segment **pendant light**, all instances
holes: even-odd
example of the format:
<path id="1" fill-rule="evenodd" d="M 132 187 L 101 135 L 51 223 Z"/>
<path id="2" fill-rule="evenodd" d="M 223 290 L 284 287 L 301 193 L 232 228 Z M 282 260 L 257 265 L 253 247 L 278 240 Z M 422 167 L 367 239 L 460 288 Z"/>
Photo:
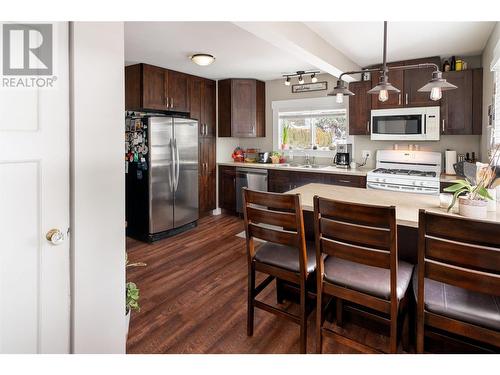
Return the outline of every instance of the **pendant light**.
<path id="1" fill-rule="evenodd" d="M 290 81 L 290 77 L 287 76 L 285 81 L 285 85 L 288 86 L 290 86 L 291 82 Z"/>
<path id="2" fill-rule="evenodd" d="M 372 68 L 355 71 L 344 72 L 340 76 L 336 86 L 332 92 L 327 95 L 336 96 L 337 103 L 343 103 L 343 96 L 355 95 L 347 89 L 342 78 L 345 75 L 349 75 L 363 73 L 380 73 L 380 78 L 379 83 L 366 93 L 373 94 L 377 94 L 379 101 L 383 102 L 388 100 L 390 93 L 400 93 L 400 90 L 392 85 L 388 80 L 388 75 L 389 71 L 398 70 L 423 69 L 434 68 L 431 80 L 417 91 L 422 92 L 430 92 L 430 99 L 434 101 L 440 100 L 442 96 L 442 91 L 452 90 L 458 87 L 448 82 L 442 77 L 442 73 L 437 65 L 433 63 L 425 63 L 409 65 L 393 66 L 387 67 L 387 21 L 384 21 L 383 68 Z"/>
<path id="3" fill-rule="evenodd" d="M 378 94 L 378 97 L 379 101 L 384 102 L 388 100 L 390 92 L 391 93 L 400 93 L 400 90 L 398 89 L 388 82 L 388 79 L 387 74 L 383 73 L 380 77 L 379 84 L 367 92 L 367 93 L 372 94 Z"/>
<path id="4" fill-rule="evenodd" d="M 316 73 L 313 73 L 311 76 L 311 81 L 312 83 L 316 83 L 318 79 L 317 80 Z"/>
<path id="5" fill-rule="evenodd" d="M 384 22 L 384 33 L 383 56 L 383 64 L 382 73 L 378 84 L 367 92 L 370 94 L 374 94 L 378 95 L 379 101 L 384 102 L 388 100 L 390 93 L 398 93 L 401 91 L 395 87 L 390 83 L 388 81 L 388 71 L 386 59 L 387 51 L 387 22 Z"/>
<path id="6" fill-rule="evenodd" d="M 418 90 L 418 92 L 430 92 L 430 99 L 434 101 L 440 100 L 442 96 L 442 91 L 446 91 L 458 88 L 456 86 L 448 82 L 442 78 L 442 72 L 438 71 L 432 72 L 432 79 L 428 83 Z"/>
<path id="7" fill-rule="evenodd" d="M 304 80 L 302 75 L 299 75 L 298 82 L 300 84 L 304 84 Z"/>
<path id="8" fill-rule="evenodd" d="M 337 84 L 331 92 L 326 95 L 331 96 L 335 96 L 336 98 L 336 102 L 339 103 L 343 103 L 343 96 L 352 96 L 354 95 L 346 86 L 344 81 L 338 79 Z"/>

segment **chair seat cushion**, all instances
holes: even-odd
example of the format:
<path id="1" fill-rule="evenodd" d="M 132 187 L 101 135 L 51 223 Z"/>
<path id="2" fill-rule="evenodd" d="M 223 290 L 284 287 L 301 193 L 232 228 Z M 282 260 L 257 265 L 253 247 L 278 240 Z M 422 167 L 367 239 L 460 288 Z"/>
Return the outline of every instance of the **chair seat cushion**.
<path id="1" fill-rule="evenodd" d="M 255 260 L 262 263 L 278 267 L 295 272 L 300 272 L 299 256 L 299 252 L 297 248 L 270 242 L 266 242 L 259 247 L 256 252 Z M 315 246 L 313 242 L 306 242 L 307 250 L 307 272 L 313 272 L 316 267 L 316 259 Z"/>
<path id="2" fill-rule="evenodd" d="M 424 309 L 430 312 L 465 322 L 500 331 L 500 297 L 475 292 L 426 278 L 424 280 Z M 417 272 L 415 272 L 413 283 L 415 298 L 418 296 L 417 290 L 418 290 Z"/>
<path id="3" fill-rule="evenodd" d="M 353 262 L 339 258 L 330 256 L 325 259 L 324 266 L 324 276 L 325 280 L 331 283 L 371 295 L 386 300 L 390 300 L 390 270 L 371 266 Z M 399 261 L 398 263 L 397 296 L 398 300 L 402 299 L 406 292 L 412 276 L 413 266 L 407 262 Z"/>

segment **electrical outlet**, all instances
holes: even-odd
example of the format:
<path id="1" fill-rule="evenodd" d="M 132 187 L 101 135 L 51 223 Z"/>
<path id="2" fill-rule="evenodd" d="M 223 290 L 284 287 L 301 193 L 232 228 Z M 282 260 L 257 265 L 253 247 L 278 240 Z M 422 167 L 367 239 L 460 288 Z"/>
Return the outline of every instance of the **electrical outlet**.
<path id="1" fill-rule="evenodd" d="M 368 159 L 371 158 L 371 151 L 369 150 L 362 150 L 362 157 L 363 159 L 366 158 Z"/>

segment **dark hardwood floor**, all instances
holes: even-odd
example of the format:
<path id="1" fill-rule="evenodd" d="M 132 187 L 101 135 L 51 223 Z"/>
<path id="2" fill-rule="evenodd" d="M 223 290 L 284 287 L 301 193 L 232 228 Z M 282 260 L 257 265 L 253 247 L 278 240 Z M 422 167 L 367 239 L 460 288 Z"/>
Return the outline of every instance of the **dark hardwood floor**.
<path id="1" fill-rule="evenodd" d="M 299 326 L 261 310 L 256 310 L 254 337 L 246 337 L 246 292 L 247 272 L 245 240 L 236 236 L 243 228 L 243 221 L 233 216 L 221 215 L 202 218 L 197 228 L 174 237 L 151 244 L 147 244 L 128 238 L 127 242 L 129 261 L 145 261 L 148 267 L 128 269 L 127 280 L 136 282 L 141 292 L 141 312 L 133 312 L 127 346 L 127 353 L 299 353 Z M 346 319 L 344 326 L 348 334 L 367 344 L 384 350 L 388 344 L 388 338 L 384 335 L 362 327 Z M 356 353 L 352 349 L 325 338 L 324 353 Z M 308 352 L 314 352 L 315 338 L 315 312 L 309 315 Z M 276 303 L 275 283 L 273 283 L 258 297 L 268 303 Z M 285 306 L 291 311 L 297 307 L 293 304 L 285 302 Z M 259 281 L 264 277 L 260 275 Z"/>

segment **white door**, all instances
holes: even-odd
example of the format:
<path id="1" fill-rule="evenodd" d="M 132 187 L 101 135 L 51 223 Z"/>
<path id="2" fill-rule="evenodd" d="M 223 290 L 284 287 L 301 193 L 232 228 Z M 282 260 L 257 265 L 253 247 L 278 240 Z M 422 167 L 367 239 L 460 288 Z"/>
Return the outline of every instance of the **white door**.
<path id="1" fill-rule="evenodd" d="M 0 353 L 68 353 L 70 338 L 70 281 L 69 240 L 67 236 L 69 225 L 69 92 L 68 63 L 68 23 L 54 23 L 52 28 L 53 38 L 53 76 L 57 77 L 53 88 L 24 88 L 0 87 Z M 54 245 L 45 238 L 50 229 L 59 229 L 65 236 L 60 244 Z M 43 40 L 34 32 L 23 40 L 29 40 L 30 47 L 37 47 Z M 20 33 L 15 33 L 10 40 L 11 45 L 19 40 Z M 0 70 L 0 75 L 5 83 L 5 70 Z M 4 24 L 0 24 L 0 34 L 4 31 Z M 0 53 L 5 53 L 5 49 L 0 47 Z M 14 61 L 14 65 L 23 63 Z M 23 56 L 18 54 L 18 60 Z"/>

